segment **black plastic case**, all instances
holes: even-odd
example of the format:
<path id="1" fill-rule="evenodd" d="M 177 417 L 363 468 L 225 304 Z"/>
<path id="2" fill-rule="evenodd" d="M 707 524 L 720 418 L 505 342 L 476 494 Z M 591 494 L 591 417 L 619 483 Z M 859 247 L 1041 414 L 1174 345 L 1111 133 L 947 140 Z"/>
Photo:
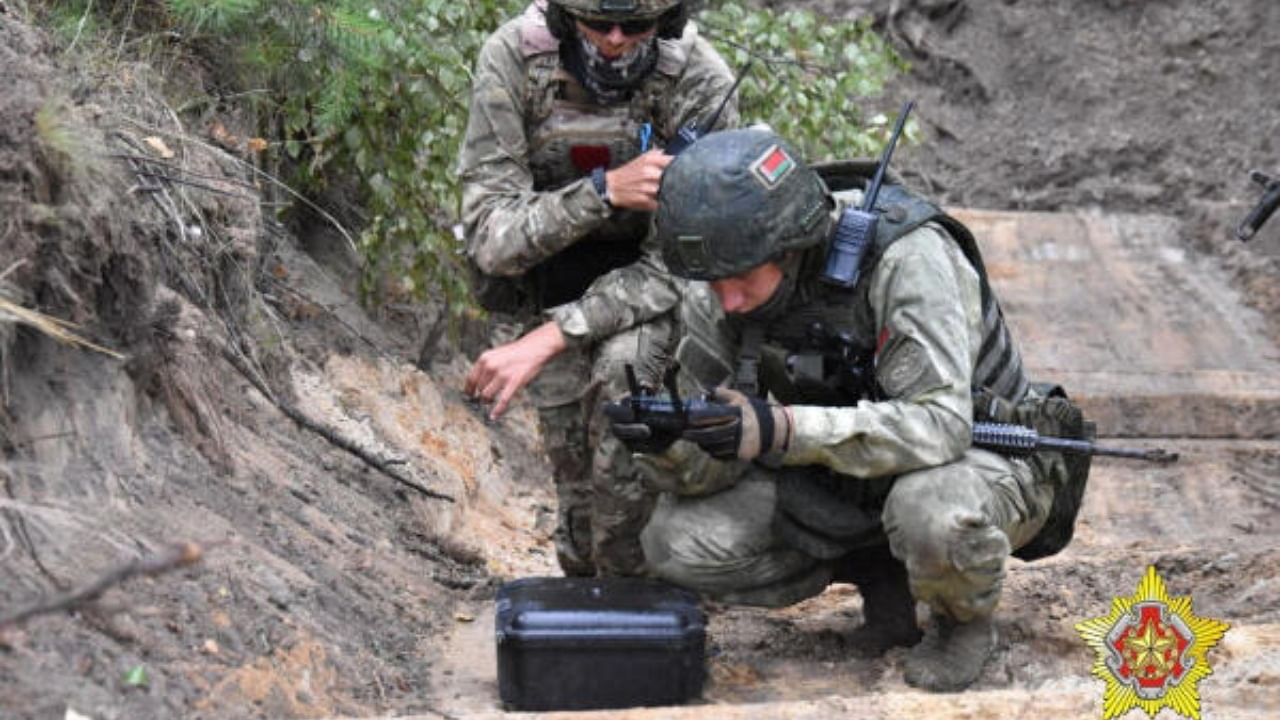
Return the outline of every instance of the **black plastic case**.
<path id="1" fill-rule="evenodd" d="M 526 578 L 501 585 L 496 598 L 496 634 L 500 699 L 512 710 L 578 710 L 680 704 L 700 695 L 705 677 L 705 617 L 694 594 L 657 581 L 628 578 Z"/>

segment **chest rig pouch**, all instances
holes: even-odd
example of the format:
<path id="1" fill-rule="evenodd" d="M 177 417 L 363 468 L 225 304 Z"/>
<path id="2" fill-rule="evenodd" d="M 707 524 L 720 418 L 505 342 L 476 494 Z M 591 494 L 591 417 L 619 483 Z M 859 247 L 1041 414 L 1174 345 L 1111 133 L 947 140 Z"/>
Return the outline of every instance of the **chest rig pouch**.
<path id="1" fill-rule="evenodd" d="M 529 142 L 529 163 L 536 191 L 555 190 L 589 175 L 595 168 L 612 169 L 631 161 L 641 153 L 640 137 L 642 124 L 652 121 L 647 99 L 666 83 L 660 77 L 644 84 L 630 103 L 606 106 L 596 103 L 581 86 L 560 64 L 557 56 L 539 56 L 531 67 L 532 113 L 526 131 Z M 651 214 L 620 209 L 590 234 L 534 268 L 529 275 L 534 296 L 540 307 L 550 307 L 579 298 L 596 278 L 614 269 L 633 263 L 640 258 L 640 244 L 648 230 Z"/>
<path id="2" fill-rule="evenodd" d="M 852 406 L 860 400 L 877 396 L 871 359 L 874 349 L 861 341 L 871 333 L 856 291 L 804 283 L 795 289 L 795 298 L 788 306 L 784 317 L 769 324 L 758 352 L 760 391 L 787 405 Z M 886 541 L 879 518 L 893 478 L 848 478 L 822 465 L 775 468 L 776 502 L 771 524 L 774 535 L 789 546 L 819 560 L 832 560 L 862 548 L 883 545 Z M 741 377 L 747 364 L 740 355 L 737 386 L 742 389 Z M 807 278 L 813 262 L 807 257 L 799 273 Z M 743 347 L 750 342 L 750 326 L 741 329 Z"/>

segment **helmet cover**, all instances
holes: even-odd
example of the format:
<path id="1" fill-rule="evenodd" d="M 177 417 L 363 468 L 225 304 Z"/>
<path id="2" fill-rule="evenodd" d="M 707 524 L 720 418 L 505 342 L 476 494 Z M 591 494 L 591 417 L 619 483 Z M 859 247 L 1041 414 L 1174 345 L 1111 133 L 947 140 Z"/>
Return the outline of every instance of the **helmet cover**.
<path id="1" fill-rule="evenodd" d="M 679 276 L 703 281 L 735 276 L 775 259 L 789 251 L 819 244 L 827 234 L 832 201 L 821 179 L 786 141 L 767 129 L 749 128 L 716 132 L 699 139 L 677 157 L 663 173 L 655 221 L 656 237 L 669 270 Z"/>

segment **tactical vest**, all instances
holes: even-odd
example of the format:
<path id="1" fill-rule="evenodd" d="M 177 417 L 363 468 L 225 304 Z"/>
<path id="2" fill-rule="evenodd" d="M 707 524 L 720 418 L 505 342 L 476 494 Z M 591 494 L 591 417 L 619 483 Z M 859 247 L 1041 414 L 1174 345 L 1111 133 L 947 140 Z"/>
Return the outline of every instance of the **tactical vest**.
<path id="1" fill-rule="evenodd" d="M 1018 350 L 1012 340 L 995 295 L 991 290 L 978 246 L 971 232 L 961 223 L 899 185 L 885 185 L 881 190 L 876 204 L 881 214 L 874 243 L 862 260 L 863 278 L 851 291 L 832 286 L 817 280 L 826 252 L 825 246 L 807 252 L 795 295 L 783 319 L 766 328 L 760 354 L 760 385 L 786 404 L 850 405 L 878 394 L 874 383 L 872 363 L 879 331 L 868 296 L 871 269 L 894 242 L 927 223 L 938 223 L 953 238 L 980 278 L 983 338 L 973 371 L 973 387 L 984 388 L 1015 405 L 1025 397 L 1029 384 Z"/>
<path id="2" fill-rule="evenodd" d="M 599 105 L 562 65 L 559 54 L 559 43 L 549 32 L 539 3 L 533 3 L 522 17 L 519 30 L 526 71 L 523 95 L 529 167 L 537 191 L 553 191 L 587 176 L 597 167 L 612 169 L 625 164 L 641 154 L 641 129 L 647 123 L 652 132 L 649 147 L 660 146 L 677 132 L 676 119 L 670 114 L 677 81 L 685 68 L 697 34 L 691 24 L 678 40 L 660 39 L 656 68 L 624 104 Z M 651 213 L 620 210 L 582 239 L 535 267 L 528 275 L 529 293 L 541 309 L 576 300 L 597 277 L 640 258 L 640 246 L 650 226 Z"/>
<path id="3" fill-rule="evenodd" d="M 884 400 L 875 380 L 874 362 L 879 330 L 868 294 L 873 269 L 890 245 L 929 222 L 942 226 L 959 247 L 980 278 L 983 341 L 975 365 L 973 382 L 1015 405 L 1027 395 L 1029 384 L 989 282 L 977 244 L 968 229 L 933 205 L 896 184 L 882 187 L 876 204 L 881 213 L 876 236 L 861 262 L 861 279 L 852 290 L 837 287 L 820 281 L 827 252 L 826 244 L 808 250 L 801 260 L 797 285 L 782 317 L 754 334 L 761 336 L 758 357 L 760 393 L 773 395 L 780 403 L 848 407 L 863 399 Z M 773 530 L 784 542 L 814 557 L 829 559 L 885 542 L 879 516 L 895 480 L 892 476 L 852 481 L 827 468 L 812 467 L 779 473 Z M 728 326 L 739 325 L 740 351 L 736 372 L 741 381 L 744 366 L 751 366 L 751 327 L 730 318 Z M 824 175 L 824 181 L 837 190 L 850 187 Z M 825 521 L 816 519 L 819 507 L 827 509 Z"/>

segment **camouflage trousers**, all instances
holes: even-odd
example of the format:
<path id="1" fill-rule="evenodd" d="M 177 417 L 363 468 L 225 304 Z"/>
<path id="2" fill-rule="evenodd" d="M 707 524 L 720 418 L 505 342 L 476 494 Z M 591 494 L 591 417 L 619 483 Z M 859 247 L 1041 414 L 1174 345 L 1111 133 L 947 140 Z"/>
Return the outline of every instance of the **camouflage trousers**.
<path id="1" fill-rule="evenodd" d="M 1006 559 L 1011 551 L 1030 541 L 1046 520 L 1053 496 L 1052 484 L 1038 476 L 1026 462 L 974 449 L 954 463 L 906 473 L 895 478 L 884 502 L 881 520 L 892 554 L 906 566 L 912 595 L 938 612 L 963 622 L 992 613 L 1001 593 Z M 651 574 L 726 602 L 781 607 L 818 594 L 832 581 L 835 563 L 816 559 L 785 543 L 773 530 L 778 486 L 770 470 L 756 466 L 730 489 L 699 497 L 679 497 L 665 492 L 659 500 L 641 537 Z"/>
<path id="2" fill-rule="evenodd" d="M 558 504 L 555 542 L 559 564 L 566 575 L 637 575 L 644 571 L 644 559 L 638 537 L 652 510 L 655 494 L 647 490 L 634 469 L 629 451 L 610 433 L 602 411 L 602 402 L 620 397 L 628 392 L 624 366 L 631 363 L 641 383 L 656 386 L 674 348 L 673 322 L 667 314 L 587 348 L 570 348 L 551 361 L 528 388 L 538 412 L 542 437 L 552 465 Z"/>

